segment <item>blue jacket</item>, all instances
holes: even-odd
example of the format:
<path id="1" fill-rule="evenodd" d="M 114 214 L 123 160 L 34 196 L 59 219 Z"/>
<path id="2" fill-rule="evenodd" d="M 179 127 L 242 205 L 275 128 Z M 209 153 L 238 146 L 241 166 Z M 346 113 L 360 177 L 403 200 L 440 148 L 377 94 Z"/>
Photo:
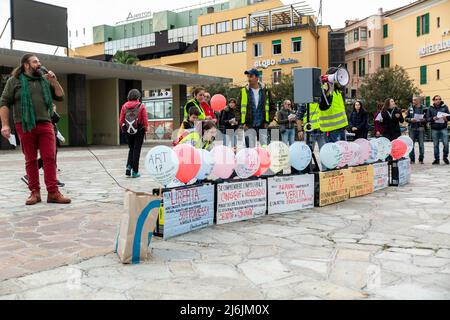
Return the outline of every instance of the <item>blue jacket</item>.
<path id="1" fill-rule="evenodd" d="M 440 106 L 431 105 L 427 113 L 427 120 L 431 125 L 431 129 L 436 130 L 440 130 L 444 129 L 448 127 L 448 123 L 447 122 L 443 123 L 436 123 L 434 119 L 433 118 L 437 116 L 439 112 L 450 114 L 448 106 L 444 103 L 442 101 Z M 450 121 L 450 117 L 447 117 L 447 121 Z"/>

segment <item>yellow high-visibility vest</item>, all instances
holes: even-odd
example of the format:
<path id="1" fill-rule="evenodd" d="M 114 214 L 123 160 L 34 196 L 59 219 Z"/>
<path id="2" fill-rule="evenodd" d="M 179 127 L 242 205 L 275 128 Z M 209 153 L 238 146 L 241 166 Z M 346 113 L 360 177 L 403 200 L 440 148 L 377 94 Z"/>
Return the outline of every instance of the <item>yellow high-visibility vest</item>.
<path id="1" fill-rule="evenodd" d="M 345 104 L 342 95 L 339 91 L 333 91 L 333 98 L 332 103 L 329 109 L 325 111 L 320 110 L 320 116 L 319 120 L 320 124 L 320 128 L 322 132 L 329 132 L 337 130 L 344 128 L 348 126 L 348 121 L 346 113 Z"/>
<path id="2" fill-rule="evenodd" d="M 199 110 L 200 114 L 198 118 L 198 119 L 202 121 L 206 119 L 206 115 L 204 111 L 195 99 L 190 99 L 192 100 L 187 101 L 184 107 L 184 118 L 187 119 L 189 118 L 189 110 L 187 110 L 187 105 L 192 102 L 197 108 Z"/>
<path id="3" fill-rule="evenodd" d="M 310 112 L 310 117 L 309 122 L 311 125 L 313 130 L 321 129 L 320 128 L 320 111 L 319 104 L 317 103 L 311 103 L 307 105 L 307 109 L 308 107 Z M 306 112 L 303 118 L 303 125 L 307 124 L 307 114 Z"/>
<path id="4" fill-rule="evenodd" d="M 189 129 L 185 131 L 188 131 L 189 133 L 178 143 L 181 144 L 190 144 L 196 148 L 198 149 L 202 148 L 202 140 L 200 134 L 194 129 Z"/>
<path id="5" fill-rule="evenodd" d="M 246 88 L 244 87 L 241 92 L 241 123 L 245 125 L 247 112 L 248 102 L 248 97 Z M 266 94 L 265 115 L 265 120 L 266 122 L 270 122 L 270 109 L 269 92 L 270 91 L 266 90 Z"/>

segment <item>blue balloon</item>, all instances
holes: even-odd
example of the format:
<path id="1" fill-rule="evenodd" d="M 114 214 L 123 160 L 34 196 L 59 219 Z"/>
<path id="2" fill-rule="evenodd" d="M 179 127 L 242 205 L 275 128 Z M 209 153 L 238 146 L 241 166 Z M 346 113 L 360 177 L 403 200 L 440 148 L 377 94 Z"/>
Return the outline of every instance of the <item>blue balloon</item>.
<path id="1" fill-rule="evenodd" d="M 320 153 L 320 160 L 323 165 L 324 166 L 328 169 L 335 169 L 340 162 L 342 157 L 342 154 L 340 149 L 338 145 L 334 143 L 327 143 L 321 148 Z"/>
<path id="2" fill-rule="evenodd" d="M 214 165 L 212 157 L 209 151 L 202 149 L 197 150 L 199 151 L 201 159 L 201 166 L 199 171 L 196 177 L 197 180 L 201 181 L 206 179 L 211 173 L 213 169 Z"/>
<path id="3" fill-rule="evenodd" d="M 294 144 L 290 146 L 289 150 L 290 154 L 290 165 L 294 168 L 299 171 L 303 171 L 304 170 L 310 165 L 312 158 L 312 153 L 310 148 L 305 143 L 301 142 L 295 142 Z"/>

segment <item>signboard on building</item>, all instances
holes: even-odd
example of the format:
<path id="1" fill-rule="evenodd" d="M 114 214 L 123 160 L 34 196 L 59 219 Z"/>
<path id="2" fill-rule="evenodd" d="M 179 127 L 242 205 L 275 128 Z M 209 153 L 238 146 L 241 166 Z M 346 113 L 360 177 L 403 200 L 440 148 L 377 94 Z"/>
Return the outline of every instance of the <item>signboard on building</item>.
<path id="1" fill-rule="evenodd" d="M 205 185 L 196 187 L 176 189 L 163 193 L 164 213 L 164 239 L 170 238 L 212 225 L 214 222 L 214 199 L 215 189 L 213 185 Z"/>
<path id="2" fill-rule="evenodd" d="M 430 44 L 426 46 L 419 49 L 419 57 L 423 57 L 439 53 L 445 52 L 450 50 L 450 39 L 448 40 L 444 40 L 435 44 Z"/>
<path id="3" fill-rule="evenodd" d="M 287 60 L 284 58 L 282 58 L 278 63 L 279 65 L 294 64 L 299 63 L 299 60 L 295 59 L 289 58 Z"/>
<path id="4" fill-rule="evenodd" d="M 387 162 L 381 162 L 383 163 L 379 163 L 373 164 L 374 180 L 374 192 L 387 188 L 389 185 L 389 166 Z"/>
<path id="5" fill-rule="evenodd" d="M 358 197 L 370 194 L 374 192 L 374 170 L 372 165 L 366 165 L 368 166 L 353 167 L 348 169 L 349 171 L 349 184 L 350 198 Z"/>
<path id="6" fill-rule="evenodd" d="M 309 209 L 314 207 L 314 175 L 296 175 L 298 176 L 275 177 L 268 179 L 268 214 L 274 214 Z"/>
<path id="7" fill-rule="evenodd" d="M 266 69 L 271 66 L 275 66 L 276 64 L 276 63 L 275 59 L 266 59 L 268 60 L 263 60 L 257 61 L 254 63 L 254 67 L 257 68 L 261 68 Z"/>
<path id="8" fill-rule="evenodd" d="M 319 179 L 320 183 L 318 204 L 320 207 L 329 205 L 344 201 L 349 199 L 349 173 L 347 169 L 343 170 L 338 170 L 327 172 L 323 172 L 319 173 Z"/>
<path id="9" fill-rule="evenodd" d="M 252 219 L 265 215 L 267 210 L 267 182 L 264 180 L 257 180 L 253 181 L 246 181 L 218 184 L 217 187 L 217 225 Z"/>

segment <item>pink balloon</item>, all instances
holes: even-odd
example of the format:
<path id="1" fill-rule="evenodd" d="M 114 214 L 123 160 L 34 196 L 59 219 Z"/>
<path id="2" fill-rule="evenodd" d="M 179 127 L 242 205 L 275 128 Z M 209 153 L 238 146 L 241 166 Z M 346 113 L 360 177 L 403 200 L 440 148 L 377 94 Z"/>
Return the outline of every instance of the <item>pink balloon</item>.
<path id="1" fill-rule="evenodd" d="M 254 176 L 259 177 L 266 173 L 269 169 L 271 165 L 270 153 L 267 150 L 260 147 L 257 147 L 256 150 L 257 151 L 260 158 L 260 166 L 258 170 L 254 175 Z"/>
<path id="2" fill-rule="evenodd" d="M 190 181 L 197 176 L 201 166 L 201 157 L 199 152 L 192 145 L 186 144 L 179 144 L 173 149 L 177 156 L 179 160 L 179 164 L 178 171 L 176 177 L 182 183 L 186 184 Z"/>
<path id="3" fill-rule="evenodd" d="M 407 148 L 407 144 L 403 141 L 399 139 L 395 139 L 397 140 L 392 141 L 392 147 L 391 154 L 390 154 L 393 158 L 395 160 L 402 159 L 400 158 L 404 157 L 407 152 L 408 146 Z"/>
<path id="4" fill-rule="evenodd" d="M 352 151 L 350 147 L 348 142 L 344 141 L 339 141 L 335 143 L 337 144 L 341 151 L 342 156 L 341 159 L 341 160 L 337 166 L 337 168 L 342 168 L 349 164 L 352 158 Z"/>
<path id="5" fill-rule="evenodd" d="M 235 166 L 235 155 L 233 149 L 229 147 L 225 146 L 215 146 L 211 152 L 211 156 L 213 160 L 214 164 L 214 169 L 213 167 L 212 175 L 222 179 L 228 179 L 233 174 Z"/>
<path id="6" fill-rule="evenodd" d="M 372 150 L 372 147 L 369 141 L 365 139 L 358 139 L 354 142 L 357 144 L 361 147 L 361 164 L 365 163 L 366 161 L 370 159 L 371 154 Z"/>
<path id="7" fill-rule="evenodd" d="M 226 99 L 223 95 L 219 94 L 217 94 L 212 97 L 210 102 L 211 104 L 212 109 L 217 112 L 219 112 L 223 110 L 226 107 L 227 103 Z"/>

